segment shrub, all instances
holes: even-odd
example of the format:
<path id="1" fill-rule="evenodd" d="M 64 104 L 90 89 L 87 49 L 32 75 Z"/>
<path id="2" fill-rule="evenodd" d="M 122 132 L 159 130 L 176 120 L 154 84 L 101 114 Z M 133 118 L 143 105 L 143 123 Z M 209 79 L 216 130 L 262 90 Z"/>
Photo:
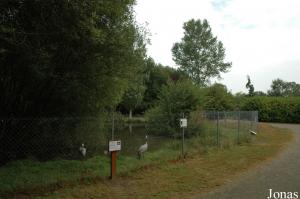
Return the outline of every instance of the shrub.
<path id="1" fill-rule="evenodd" d="M 247 98 L 243 99 L 242 106 L 242 110 L 257 110 L 259 113 L 259 121 L 266 122 L 278 122 L 295 123 L 299 123 L 300 121 L 300 97 L 250 97 L 252 98 Z"/>
<path id="2" fill-rule="evenodd" d="M 211 86 L 203 89 L 203 94 L 201 102 L 201 104 L 204 110 L 224 111 L 225 110 L 233 110 L 234 105 L 233 107 L 234 100 L 232 94 L 227 90 L 226 86 L 221 84 L 216 83 Z"/>
<path id="3" fill-rule="evenodd" d="M 182 116 L 182 112 L 186 114 L 186 117 L 192 111 L 196 110 L 199 103 L 199 88 L 189 81 L 183 80 L 184 81 L 172 82 L 167 85 L 168 86 L 163 87 L 159 95 L 159 98 L 157 106 L 151 109 L 146 113 L 146 117 L 148 121 L 148 127 L 151 132 L 159 135 L 163 135 L 176 137 L 179 131 L 179 120 Z"/>

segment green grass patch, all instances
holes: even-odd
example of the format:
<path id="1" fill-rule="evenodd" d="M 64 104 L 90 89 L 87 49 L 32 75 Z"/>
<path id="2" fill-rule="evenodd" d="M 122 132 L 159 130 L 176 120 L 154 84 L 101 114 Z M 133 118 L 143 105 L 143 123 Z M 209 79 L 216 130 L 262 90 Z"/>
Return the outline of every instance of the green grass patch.
<path id="1" fill-rule="evenodd" d="M 97 156 L 84 160 L 66 160 L 60 159 L 44 162 L 29 159 L 14 161 L 0 168 L 0 196 L 7 197 L 15 192 L 30 192 L 37 189 L 52 189 L 56 187 L 62 186 L 75 185 L 84 181 L 84 183 L 94 179 L 100 178 L 104 179 L 110 175 L 110 160 L 109 156 Z M 133 171 L 142 168 L 147 165 L 160 164 L 170 159 L 175 159 L 178 155 L 178 150 L 173 147 L 176 145 L 173 141 L 169 143 L 165 143 L 163 149 L 152 152 L 147 152 L 141 160 L 133 156 L 118 155 L 117 168 L 118 175 L 125 176 L 131 175 Z"/>
<path id="2" fill-rule="evenodd" d="M 122 176 L 113 181 L 107 180 L 97 182 L 91 185 L 82 184 L 74 187 L 69 187 L 58 190 L 51 194 L 38 197 L 40 199 L 50 199 L 63 198 L 68 199 L 91 198 L 187 198 L 199 193 L 208 191 L 223 184 L 242 172 L 277 154 L 292 138 L 292 133 L 286 130 L 274 128 L 266 125 L 262 125 L 260 132 L 252 144 L 235 145 L 224 150 L 220 150 L 212 147 L 208 149 L 205 153 L 190 152 L 185 161 L 176 160 L 160 162 L 161 163 L 142 167 L 129 175 Z M 155 160 L 165 154 L 161 152 L 163 154 L 148 154 L 149 156 L 145 158 L 148 161 Z"/>
<path id="3" fill-rule="evenodd" d="M 133 156 L 118 156 L 117 167 L 119 176 L 117 181 L 110 181 L 105 178 L 109 175 L 110 163 L 109 157 L 105 156 L 99 156 L 85 160 L 56 160 L 45 162 L 40 162 L 33 160 L 25 160 L 12 162 L 4 167 L 0 168 L 0 193 L 4 196 L 8 197 L 12 195 L 22 197 L 44 195 L 39 198 L 67 198 L 73 199 L 98 197 L 103 198 L 165 198 L 171 196 L 175 198 L 193 194 L 200 191 L 211 189 L 224 183 L 226 179 L 257 164 L 262 161 L 273 156 L 292 138 L 292 134 L 286 130 L 278 129 L 262 124 L 260 132 L 252 143 L 245 143 L 241 145 L 232 145 L 222 149 L 214 146 L 213 144 L 206 147 L 199 143 L 203 142 L 203 137 L 199 137 L 186 140 L 186 149 L 187 155 L 184 162 L 178 158 L 180 151 L 181 142 L 179 140 L 168 143 L 160 150 L 146 153 L 143 159 L 139 160 Z"/>

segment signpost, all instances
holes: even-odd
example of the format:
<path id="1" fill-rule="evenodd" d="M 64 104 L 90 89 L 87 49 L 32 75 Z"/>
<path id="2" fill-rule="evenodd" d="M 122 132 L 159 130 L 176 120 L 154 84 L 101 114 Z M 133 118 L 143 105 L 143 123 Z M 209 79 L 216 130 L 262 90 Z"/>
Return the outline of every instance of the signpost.
<path id="1" fill-rule="evenodd" d="M 117 155 L 117 151 L 120 151 L 121 149 L 121 141 L 119 140 L 117 141 L 109 141 L 109 152 L 111 152 L 111 174 L 110 178 L 113 179 L 116 175 L 116 169 Z"/>
<path id="2" fill-rule="evenodd" d="M 183 112 L 183 118 L 180 119 L 180 128 L 182 128 L 182 156 L 184 159 L 184 135 L 185 137 L 184 133 L 185 134 L 184 130 L 185 132 L 185 128 L 187 128 L 187 117 L 186 119 Z"/>
<path id="3" fill-rule="evenodd" d="M 186 128 L 187 126 L 187 119 L 185 118 L 181 119 L 180 120 L 180 127 L 182 128 Z"/>

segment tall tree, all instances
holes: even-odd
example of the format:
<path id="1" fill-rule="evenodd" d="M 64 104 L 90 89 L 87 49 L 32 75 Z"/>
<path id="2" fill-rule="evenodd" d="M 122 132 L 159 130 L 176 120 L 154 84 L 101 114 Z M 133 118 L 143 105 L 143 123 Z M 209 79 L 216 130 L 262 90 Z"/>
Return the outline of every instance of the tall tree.
<path id="1" fill-rule="evenodd" d="M 145 46 L 142 33 L 134 21 L 133 10 L 134 0 L 117 1 L 95 0 L 89 0 L 85 1 L 77 0 L 18 1 L 2 0 L 0 4 L 0 88 L 0 116 L 20 117 L 90 115 L 96 115 L 104 106 L 110 106 L 119 102 L 128 83 L 143 60 L 145 55 Z"/>
<path id="2" fill-rule="evenodd" d="M 224 62 L 225 56 L 225 49 L 223 46 L 222 42 L 217 40 L 217 37 L 213 36 L 210 25 L 206 19 L 202 21 L 193 19 L 184 23 L 183 27 L 184 31 L 184 36 L 180 42 L 174 44 L 172 49 L 173 59 L 177 65 L 179 65 L 181 70 L 188 74 L 197 85 L 203 86 L 208 83 L 210 78 L 215 77 L 220 78 L 220 73 L 229 71 L 227 70 L 233 65 L 229 62 Z"/>
<path id="3" fill-rule="evenodd" d="M 278 79 L 273 80 L 271 85 L 271 89 L 269 90 L 268 91 L 268 95 L 273 96 L 286 96 L 284 97 L 291 96 L 300 96 L 300 84 L 298 84 L 295 82 L 290 82 L 282 81 L 284 80 L 278 78 Z"/>
<path id="4" fill-rule="evenodd" d="M 146 61 L 146 69 L 144 74 L 145 78 L 145 83 L 146 89 L 143 101 L 143 109 L 147 109 L 153 106 L 158 99 L 158 96 L 161 91 L 161 89 L 165 84 L 166 86 L 169 81 L 174 81 L 174 82 L 187 78 L 185 74 L 182 73 L 182 72 L 170 67 L 155 63 L 153 59 L 149 57 Z"/>
<path id="5" fill-rule="evenodd" d="M 250 76 L 248 74 L 247 76 L 247 80 L 246 87 L 248 90 L 248 96 L 254 96 L 255 92 L 254 91 L 254 87 L 252 83 L 251 82 Z"/>

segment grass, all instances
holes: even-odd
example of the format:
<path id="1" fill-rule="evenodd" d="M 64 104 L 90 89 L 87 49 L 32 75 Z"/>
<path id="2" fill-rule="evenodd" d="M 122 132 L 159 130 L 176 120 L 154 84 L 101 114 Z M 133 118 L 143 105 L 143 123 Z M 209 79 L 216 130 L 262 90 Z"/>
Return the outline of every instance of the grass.
<path id="1" fill-rule="evenodd" d="M 54 190 L 60 187 L 69 186 L 73 186 L 79 183 L 89 183 L 99 179 L 104 179 L 110 175 L 110 160 L 108 156 L 96 156 L 85 160 L 64 160 L 60 159 L 51 161 L 43 162 L 28 159 L 11 162 L 0 168 L 0 197 L 8 197 L 8 198 L 18 192 L 29 194 L 32 192 L 44 192 L 48 190 Z M 173 150 L 170 146 L 166 146 L 163 150 L 152 152 L 147 152 L 147 156 L 141 161 L 136 158 L 138 157 L 128 156 L 119 156 L 117 161 L 118 175 L 124 175 L 122 176 L 130 175 L 133 171 L 146 165 L 157 164 L 161 164 L 164 160 L 177 158 L 178 150 Z"/>
<path id="2" fill-rule="evenodd" d="M 206 149 L 204 154 L 202 149 L 195 147 L 198 141 L 187 143 L 191 146 L 187 158 L 184 162 L 176 158 L 179 152 L 167 146 L 168 150 L 162 150 L 146 154 L 142 162 L 133 157 L 120 156 L 118 160 L 118 167 L 119 177 L 111 181 L 100 177 L 108 175 L 109 161 L 108 157 L 97 157 L 83 161 L 66 161 L 60 160 L 42 163 L 31 161 L 20 161 L 11 163 L 8 167 L 0 170 L 1 181 L 0 182 L 0 190 L 5 191 L 16 191 L 16 198 L 29 198 L 33 196 L 37 196 L 41 199 L 49 199 L 64 198 L 69 199 L 92 198 L 185 198 L 203 192 L 205 192 L 223 184 L 228 180 L 240 173 L 277 154 L 286 143 L 292 139 L 292 134 L 286 130 L 274 128 L 264 124 L 260 127 L 260 132 L 252 144 L 234 145 L 222 150 L 211 147 Z M 32 187 L 36 186 L 35 189 L 27 189 L 32 191 L 26 191 L 26 185 Z"/>

